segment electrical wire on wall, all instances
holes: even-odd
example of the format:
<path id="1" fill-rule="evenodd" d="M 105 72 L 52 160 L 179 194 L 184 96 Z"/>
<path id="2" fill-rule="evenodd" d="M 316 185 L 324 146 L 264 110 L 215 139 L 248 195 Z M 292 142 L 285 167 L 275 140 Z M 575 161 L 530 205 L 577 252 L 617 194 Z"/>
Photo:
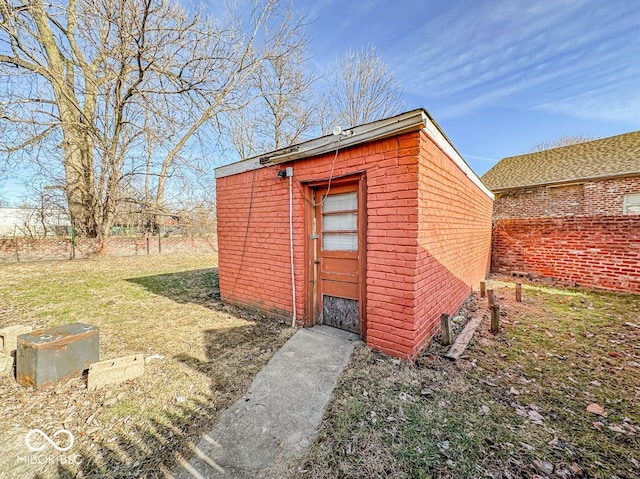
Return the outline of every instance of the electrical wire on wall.
<path id="1" fill-rule="evenodd" d="M 314 207 L 319 205 L 323 205 L 325 201 L 329 194 L 331 187 L 331 183 L 333 178 L 335 163 L 338 155 L 339 149 L 340 148 L 336 148 L 335 154 L 332 162 L 331 167 L 329 178 L 328 180 L 327 191 L 324 196 L 320 203 L 316 204 L 314 204 Z"/>
<path id="2" fill-rule="evenodd" d="M 255 163 L 252 172 L 250 196 L 247 220 L 244 237 L 242 250 L 240 262 L 233 285 L 230 292 L 229 296 L 232 296 L 235 290 L 244 261 L 248 237 L 249 226 L 251 219 L 252 207 L 254 194 L 256 166 Z"/>
<path id="3" fill-rule="evenodd" d="M 327 190 L 321 201 L 317 203 L 314 201 L 307 198 L 300 186 L 299 182 L 296 183 L 298 189 L 302 195 L 303 198 L 314 208 L 317 206 L 321 206 L 325 201 L 331 189 L 331 183 L 333 178 L 335 163 L 340 149 L 336 148 L 333 160 L 331 165 L 330 174 L 328 179 Z"/>

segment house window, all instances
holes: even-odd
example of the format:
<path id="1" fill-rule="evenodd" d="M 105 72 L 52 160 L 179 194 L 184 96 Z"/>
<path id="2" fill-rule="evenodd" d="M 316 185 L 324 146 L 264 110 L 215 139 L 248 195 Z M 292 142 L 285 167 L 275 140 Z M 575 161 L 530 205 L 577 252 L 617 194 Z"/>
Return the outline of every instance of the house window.
<path id="1" fill-rule="evenodd" d="M 623 214 L 640 214 L 640 193 L 634 193 L 625 195 L 624 199 Z"/>

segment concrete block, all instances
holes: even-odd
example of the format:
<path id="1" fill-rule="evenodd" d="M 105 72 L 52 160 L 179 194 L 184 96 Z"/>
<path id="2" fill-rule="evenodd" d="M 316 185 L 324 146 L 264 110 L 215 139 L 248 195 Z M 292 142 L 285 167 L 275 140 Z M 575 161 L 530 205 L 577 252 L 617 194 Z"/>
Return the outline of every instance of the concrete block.
<path id="1" fill-rule="evenodd" d="M 111 384 L 116 384 L 142 376 L 144 373 L 144 358 L 142 354 L 134 355 L 92 363 L 89 368 L 87 388 L 91 391 L 98 389 Z"/>
<path id="2" fill-rule="evenodd" d="M 32 326 L 16 325 L 11 326 L 0 329 L 0 352 L 10 355 L 14 351 L 17 349 L 17 336 L 23 334 L 28 333 L 32 331 Z"/>
<path id="3" fill-rule="evenodd" d="M 0 377 L 8 376 L 13 374 L 13 368 L 14 360 L 13 356 L 8 354 L 0 353 Z"/>

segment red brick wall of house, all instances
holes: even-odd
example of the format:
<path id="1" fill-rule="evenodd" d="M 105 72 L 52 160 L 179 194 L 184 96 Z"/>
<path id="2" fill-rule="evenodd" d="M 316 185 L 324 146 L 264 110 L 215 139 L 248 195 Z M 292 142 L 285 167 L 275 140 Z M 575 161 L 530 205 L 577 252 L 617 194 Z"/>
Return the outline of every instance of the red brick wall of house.
<path id="1" fill-rule="evenodd" d="M 630 193 L 640 193 L 640 176 L 635 177 L 592 181 L 576 185 L 552 187 L 544 187 L 525 188 L 507 192 L 497 195 L 494 207 L 494 220 L 520 218 L 572 216 L 596 216 L 600 215 L 613 216 L 622 214 L 624 195 Z"/>
<path id="2" fill-rule="evenodd" d="M 441 313 L 454 314 L 470 293 L 473 287 L 477 288 L 489 271 L 491 247 L 491 228 L 493 201 L 475 185 L 465 174 L 423 131 L 419 159 L 419 227 L 418 242 L 419 246 L 416 282 L 416 348 L 422 347 L 439 328 Z"/>
<path id="3" fill-rule="evenodd" d="M 515 219 L 498 221 L 494 228 L 493 239 L 492 271 L 510 274 L 513 270 L 531 273 L 535 276 L 553 278 L 561 281 L 599 288 L 640 293 L 640 215 L 605 216 Z"/>
<path id="4" fill-rule="evenodd" d="M 500 195 L 495 201 L 492 261 L 492 271 L 509 274 L 514 271 L 530 273 L 535 276 L 552 278 L 561 281 L 610 290 L 640 292 L 638 281 L 640 277 L 640 215 L 623 215 L 624 194 L 640 192 L 640 177 L 630 177 L 586 182 L 582 184 L 555 188 L 541 187 L 518 190 Z"/>
<path id="5" fill-rule="evenodd" d="M 434 331 L 423 332 L 420 339 L 418 329 L 434 323 L 416 317 L 418 299 L 425 295 L 419 291 L 418 270 L 426 277 L 428 265 L 422 260 L 418 238 L 419 231 L 418 164 L 422 141 L 431 141 L 418 131 L 357 146 L 320 156 L 221 178 L 217 182 L 220 287 L 223 300 L 257 308 L 282 317 L 291 318 L 292 302 L 289 253 L 288 198 L 288 181 L 277 178 L 277 170 L 292 166 L 294 171 L 294 243 L 297 307 L 299 323 L 310 323 L 310 312 L 306 310 L 305 246 L 304 227 L 305 204 L 301 183 L 327 179 L 334 162 L 334 178 L 365 173 L 367 194 L 366 281 L 366 342 L 371 347 L 399 357 L 414 357 L 422 344 Z M 460 303 L 459 290 L 449 293 L 447 283 L 440 288 L 430 290 L 431 295 L 456 296 L 446 304 Z M 483 257 L 471 258 L 487 269 L 488 253 Z M 449 188 L 469 187 L 469 182 L 451 182 Z M 490 223 L 483 235 L 490 235 Z M 465 298 L 471 288 L 465 286 Z M 433 182 L 438 180 L 434 169 Z"/>

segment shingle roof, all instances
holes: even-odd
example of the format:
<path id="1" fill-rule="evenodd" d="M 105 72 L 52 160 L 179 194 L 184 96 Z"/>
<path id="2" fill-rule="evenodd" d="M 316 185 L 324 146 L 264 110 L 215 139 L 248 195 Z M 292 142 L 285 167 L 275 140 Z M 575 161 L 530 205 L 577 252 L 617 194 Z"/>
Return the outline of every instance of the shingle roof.
<path id="1" fill-rule="evenodd" d="M 512 189 L 530 186 L 563 183 L 594 178 L 620 176 L 628 174 L 640 174 L 640 131 L 629 133 L 568 146 L 541 151 L 518 156 L 504 158 L 492 168 L 482 177 L 482 181 L 493 191 Z"/>

